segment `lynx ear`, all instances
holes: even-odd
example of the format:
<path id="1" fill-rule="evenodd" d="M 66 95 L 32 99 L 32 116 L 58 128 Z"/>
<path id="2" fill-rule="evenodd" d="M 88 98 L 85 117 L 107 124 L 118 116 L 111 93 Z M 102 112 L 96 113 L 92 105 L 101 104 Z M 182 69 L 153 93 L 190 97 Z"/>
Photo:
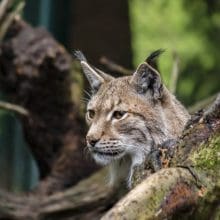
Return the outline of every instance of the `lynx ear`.
<path id="1" fill-rule="evenodd" d="M 149 63 L 153 62 L 151 58 L 155 59 L 155 57 L 159 55 L 161 52 L 155 51 L 145 60 L 147 61 L 143 63 L 139 65 L 139 66 L 132 77 L 131 82 L 131 84 L 133 84 L 138 93 L 143 94 L 149 92 L 154 100 L 156 100 L 162 97 L 163 86 L 162 84 L 160 75 L 158 71 L 152 67 Z M 156 52 L 158 52 L 159 53 L 155 56 L 154 56 Z"/>
<path id="2" fill-rule="evenodd" d="M 114 77 L 113 77 L 108 74 L 97 68 L 95 68 L 96 72 L 107 82 L 110 81 L 114 79 Z"/>
<path id="3" fill-rule="evenodd" d="M 81 66 L 85 75 L 86 76 L 93 91 L 93 92 L 97 92 L 101 85 L 103 83 L 112 79 L 114 78 L 97 69 L 92 67 L 87 61 L 87 60 L 81 51 L 74 51 L 74 54 L 75 58 L 79 60 L 81 64 Z"/>

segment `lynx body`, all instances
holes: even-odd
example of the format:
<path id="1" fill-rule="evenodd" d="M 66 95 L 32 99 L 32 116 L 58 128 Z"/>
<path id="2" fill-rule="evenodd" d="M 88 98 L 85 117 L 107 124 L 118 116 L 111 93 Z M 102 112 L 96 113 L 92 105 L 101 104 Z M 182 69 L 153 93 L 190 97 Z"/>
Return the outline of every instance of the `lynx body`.
<path id="1" fill-rule="evenodd" d="M 133 75 L 124 77 L 114 78 L 104 73 L 97 69 L 90 66 L 81 52 L 77 51 L 75 54 L 80 61 L 84 72 L 90 83 L 93 93 L 87 107 L 86 120 L 89 126 L 89 130 L 86 137 L 87 141 L 87 145 L 93 157 L 97 163 L 104 165 L 110 164 L 110 183 L 114 185 L 118 183 L 126 180 L 129 187 L 133 169 L 137 165 L 141 165 L 154 147 L 169 139 L 175 139 L 182 131 L 189 117 L 188 112 L 167 89 L 162 83 L 159 73 L 153 68 L 154 60 L 161 51 L 156 51 L 147 58 L 146 61 L 139 66 Z"/>

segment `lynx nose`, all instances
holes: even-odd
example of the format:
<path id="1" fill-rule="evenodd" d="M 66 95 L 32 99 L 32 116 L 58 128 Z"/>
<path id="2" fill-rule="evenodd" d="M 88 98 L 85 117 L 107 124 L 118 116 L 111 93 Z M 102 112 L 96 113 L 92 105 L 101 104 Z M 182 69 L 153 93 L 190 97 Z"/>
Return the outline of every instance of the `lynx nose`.
<path id="1" fill-rule="evenodd" d="M 100 140 L 96 139 L 87 138 L 87 141 L 90 146 L 94 147 L 95 145 L 95 144 Z"/>

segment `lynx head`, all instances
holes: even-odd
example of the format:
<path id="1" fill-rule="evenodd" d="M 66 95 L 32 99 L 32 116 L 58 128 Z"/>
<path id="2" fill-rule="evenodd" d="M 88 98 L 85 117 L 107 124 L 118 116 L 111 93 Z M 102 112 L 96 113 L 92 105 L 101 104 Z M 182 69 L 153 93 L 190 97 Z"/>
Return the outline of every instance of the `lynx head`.
<path id="1" fill-rule="evenodd" d="M 171 134 L 176 132 L 175 128 L 169 132 L 169 127 L 171 123 L 167 118 L 166 111 L 169 100 L 169 96 L 166 89 L 161 82 L 160 74 L 153 68 L 155 59 L 162 51 L 158 50 L 151 54 L 136 70 L 133 75 L 115 78 L 91 66 L 87 61 L 83 54 L 79 51 L 75 51 L 75 56 L 80 60 L 82 68 L 91 86 L 92 91 L 92 95 L 87 107 L 86 120 L 89 126 L 89 130 L 86 137 L 88 147 L 96 161 L 101 164 L 108 164 L 117 161 L 130 160 L 131 164 L 134 165 L 142 163 L 151 150 L 154 145 L 160 143 Z"/>

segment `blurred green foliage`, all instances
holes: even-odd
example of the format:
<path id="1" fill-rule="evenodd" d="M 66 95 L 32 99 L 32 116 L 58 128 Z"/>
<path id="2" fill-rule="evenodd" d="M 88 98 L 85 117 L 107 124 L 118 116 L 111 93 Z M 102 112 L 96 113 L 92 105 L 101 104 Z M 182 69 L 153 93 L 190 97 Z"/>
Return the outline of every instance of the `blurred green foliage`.
<path id="1" fill-rule="evenodd" d="M 172 0 L 129 0 L 132 38 L 132 45 L 134 57 L 134 64 L 135 66 L 144 60 L 149 53 L 159 48 L 163 48 L 167 51 L 161 57 L 159 63 L 161 73 L 166 85 L 169 85 L 173 63 L 173 52 L 177 52 L 180 59 L 180 75 L 177 86 L 177 95 L 185 104 L 189 105 L 210 95 L 217 92 L 220 88 L 220 38 L 220 1 L 206 0 L 190 0 L 192 1 L 180 0 L 176 1 Z"/>

